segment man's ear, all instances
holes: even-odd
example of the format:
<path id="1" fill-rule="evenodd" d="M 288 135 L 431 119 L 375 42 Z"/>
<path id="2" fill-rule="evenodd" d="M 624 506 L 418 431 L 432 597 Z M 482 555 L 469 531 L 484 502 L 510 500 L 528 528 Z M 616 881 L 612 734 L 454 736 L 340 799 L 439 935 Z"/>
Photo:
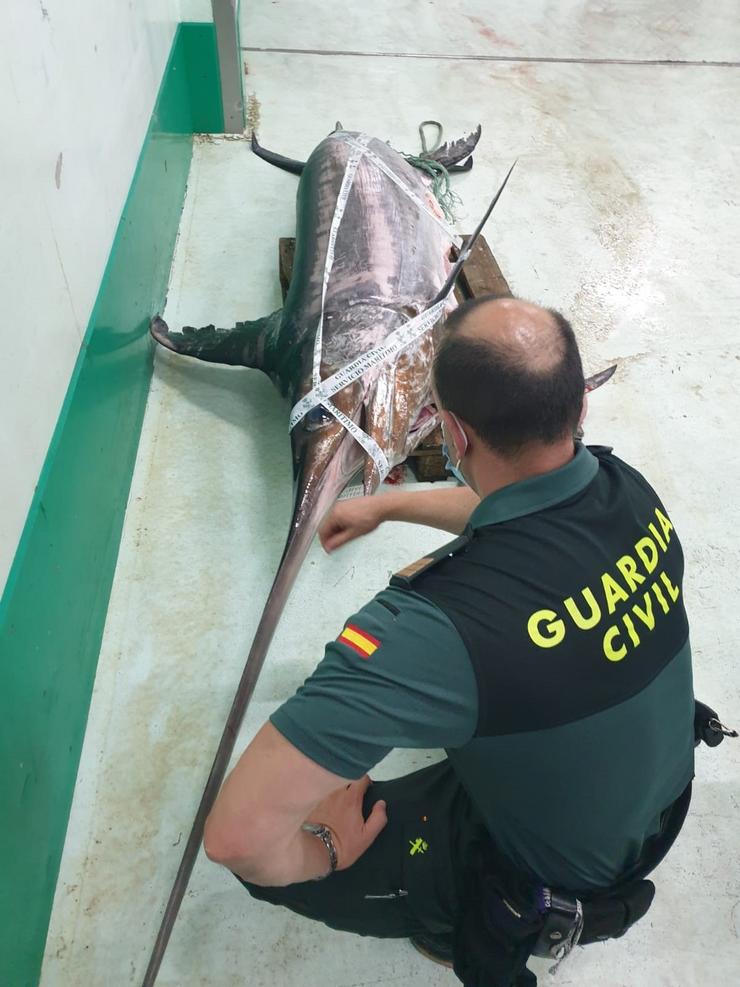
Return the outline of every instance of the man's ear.
<path id="1" fill-rule="evenodd" d="M 580 415 L 578 423 L 574 435 L 575 439 L 581 441 L 584 437 L 584 430 L 583 426 L 588 412 L 588 391 L 584 392 L 584 393 Z"/>
<path id="2" fill-rule="evenodd" d="M 451 458 L 455 464 L 459 463 L 461 459 L 465 456 L 469 446 L 469 439 L 459 420 L 455 414 L 448 411 L 442 410 L 439 414 L 452 447 L 452 454 Z"/>

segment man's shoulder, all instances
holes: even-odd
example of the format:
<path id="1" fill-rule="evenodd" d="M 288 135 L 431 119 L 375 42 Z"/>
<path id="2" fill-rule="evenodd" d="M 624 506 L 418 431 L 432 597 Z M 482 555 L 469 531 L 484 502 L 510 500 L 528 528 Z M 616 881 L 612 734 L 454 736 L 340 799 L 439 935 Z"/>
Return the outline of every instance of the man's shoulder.
<path id="1" fill-rule="evenodd" d="M 414 590 L 414 577 L 399 578 L 395 575 L 389 584 L 347 620 L 333 644 L 353 652 L 360 658 L 407 663 L 419 660 L 429 660 L 434 653 L 442 651 L 449 657 L 456 653 L 468 655 L 465 646 L 456 628 L 446 613 L 432 600 Z"/>
<path id="2" fill-rule="evenodd" d="M 645 485 L 650 486 L 648 481 L 639 469 L 615 453 L 614 447 L 603 445 L 588 445 L 589 452 L 596 457 L 602 467 L 612 467 L 618 471 L 623 472 L 641 481 Z"/>
<path id="3" fill-rule="evenodd" d="M 323 659 L 299 690 L 271 716 L 272 722 L 291 743 L 316 762 L 345 778 L 357 777 L 371 767 L 393 747 L 429 748 L 461 746 L 471 738 L 477 721 L 477 684 L 467 649 L 449 618 L 430 601 L 398 587 L 387 587 L 345 621 L 336 638 L 327 644 Z"/>
<path id="4" fill-rule="evenodd" d="M 588 446 L 589 450 L 599 461 L 600 473 L 604 478 L 609 477 L 621 484 L 626 492 L 630 491 L 652 502 L 665 514 L 665 507 L 656 489 L 640 469 L 614 453 L 612 446 Z"/>
<path id="5" fill-rule="evenodd" d="M 390 582 L 390 588 L 406 591 L 412 591 L 415 583 L 431 570 L 446 560 L 453 557 L 466 550 L 470 544 L 472 535 L 471 529 L 467 529 L 463 534 L 439 548 L 429 552 L 417 560 L 407 565 L 393 575 Z"/>

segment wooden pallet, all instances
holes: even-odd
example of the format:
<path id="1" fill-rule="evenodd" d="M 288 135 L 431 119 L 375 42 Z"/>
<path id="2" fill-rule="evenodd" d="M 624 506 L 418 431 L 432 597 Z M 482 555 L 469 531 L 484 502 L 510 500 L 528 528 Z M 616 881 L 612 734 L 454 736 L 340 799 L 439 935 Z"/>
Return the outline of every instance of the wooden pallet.
<path id="1" fill-rule="evenodd" d="M 512 296 L 508 284 L 484 237 L 480 235 L 462 269 L 455 290 L 456 299 L 461 302 L 486 294 L 494 293 L 500 296 Z M 407 461 L 419 481 L 430 481 L 443 480 L 450 477 L 445 468 L 445 459 L 442 453 L 442 443 L 441 428 L 437 428 L 410 455 Z M 279 275 L 283 301 L 286 297 L 292 276 L 295 247 L 295 238 L 279 238 Z"/>

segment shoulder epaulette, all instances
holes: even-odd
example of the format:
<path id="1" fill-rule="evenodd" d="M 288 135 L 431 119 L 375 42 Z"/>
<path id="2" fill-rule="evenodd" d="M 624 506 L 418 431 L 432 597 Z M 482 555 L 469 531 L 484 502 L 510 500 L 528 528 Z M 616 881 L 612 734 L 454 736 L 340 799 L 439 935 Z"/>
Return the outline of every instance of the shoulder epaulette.
<path id="1" fill-rule="evenodd" d="M 451 542 L 430 553 L 408 565 L 392 576 L 390 585 L 404 588 L 408 588 L 414 581 L 444 560 L 457 554 L 461 551 L 470 543 L 472 536 L 472 529 L 468 528 L 463 534 Z"/>

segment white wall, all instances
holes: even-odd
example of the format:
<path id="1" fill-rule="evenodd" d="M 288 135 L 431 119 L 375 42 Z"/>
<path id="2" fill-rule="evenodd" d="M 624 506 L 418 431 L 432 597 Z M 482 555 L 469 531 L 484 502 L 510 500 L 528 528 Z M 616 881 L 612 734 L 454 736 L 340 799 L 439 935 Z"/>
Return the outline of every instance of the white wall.
<path id="1" fill-rule="evenodd" d="M 212 7 L 211 0 L 181 0 L 181 19 L 184 21 L 212 21 Z"/>
<path id="2" fill-rule="evenodd" d="M 180 13 L 180 0 L 5 0 L 0 29 L 0 375 L 0 594 L 3 588 L 88 321 L 149 120 Z"/>

